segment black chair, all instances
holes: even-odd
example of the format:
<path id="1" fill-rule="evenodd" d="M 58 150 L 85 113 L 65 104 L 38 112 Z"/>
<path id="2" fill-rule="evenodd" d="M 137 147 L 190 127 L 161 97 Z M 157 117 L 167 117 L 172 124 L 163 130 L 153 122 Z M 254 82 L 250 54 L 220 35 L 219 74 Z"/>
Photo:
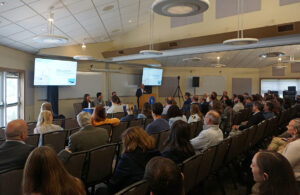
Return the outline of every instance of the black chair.
<path id="1" fill-rule="evenodd" d="M 154 121 L 152 120 L 154 119 L 146 119 L 144 123 L 144 128 L 145 130 L 148 125 L 149 124 Z"/>
<path id="2" fill-rule="evenodd" d="M 52 121 L 52 123 L 59 126 L 64 128 L 63 123 L 64 125 L 64 120 L 66 119 L 56 119 Z"/>
<path id="3" fill-rule="evenodd" d="M 190 124 L 190 133 L 191 131 L 190 135 L 190 139 L 191 139 L 197 136 L 197 130 L 198 126 L 197 122 L 193 122 L 191 123 Z"/>
<path id="4" fill-rule="evenodd" d="M 0 139 L 0 145 L 6 141 L 5 139 Z"/>
<path id="5" fill-rule="evenodd" d="M 113 126 L 112 129 L 112 133 L 110 142 L 113 143 L 117 143 L 121 141 L 121 135 L 126 129 L 128 125 L 128 122 L 120 122 L 120 124 L 116 126 Z"/>
<path id="6" fill-rule="evenodd" d="M 40 134 L 30 134 L 32 135 L 28 135 L 25 141 L 25 143 L 31 145 L 35 147 L 37 147 L 39 143 Z"/>
<path id="7" fill-rule="evenodd" d="M 165 142 L 166 142 L 169 136 L 170 132 L 170 130 L 166 130 L 161 132 L 160 132 L 158 144 L 158 150 L 162 152 L 165 146 Z"/>
<path id="8" fill-rule="evenodd" d="M 119 113 L 114 113 L 113 116 L 115 118 L 119 118 L 120 119 L 125 116 L 125 113 L 123 112 L 117 112 Z"/>
<path id="9" fill-rule="evenodd" d="M 68 172 L 75 177 L 80 178 L 82 179 L 83 173 L 84 165 L 86 161 L 87 153 L 87 151 L 84 151 L 80 152 L 72 153 L 70 157 L 66 163 L 64 165 Z"/>
<path id="10" fill-rule="evenodd" d="M 35 122 L 29 122 L 31 123 L 27 123 L 28 129 L 28 134 L 33 134 L 34 132 L 34 128 L 35 128 L 37 123 Z"/>
<path id="11" fill-rule="evenodd" d="M 0 172 L 0 194 L 7 195 L 22 195 L 22 185 L 23 169 L 8 169 L 10 170 L 5 170 Z"/>
<path id="12" fill-rule="evenodd" d="M 74 103 L 73 106 L 75 114 L 76 117 L 81 111 L 82 109 L 82 103 Z"/>
<path id="13" fill-rule="evenodd" d="M 6 129 L 0 128 L 0 139 L 5 139 L 6 138 L 5 134 L 5 130 Z"/>
<path id="14" fill-rule="evenodd" d="M 95 186 L 97 184 L 111 177 L 112 173 L 112 166 L 117 147 L 118 144 L 108 144 L 91 150 L 90 149 L 88 153 L 89 157 L 88 164 L 88 169 L 85 181 L 86 187 L 92 187 L 92 194 L 94 194 Z"/>
<path id="15" fill-rule="evenodd" d="M 147 180 L 143 180 L 139 181 L 131 185 L 116 193 L 115 195 L 147 195 L 148 189 L 148 185 L 146 181 Z"/>
<path id="16" fill-rule="evenodd" d="M 63 149 L 65 148 L 65 141 L 67 138 L 68 131 L 60 130 L 61 131 L 56 131 L 43 134 L 42 135 L 42 145 L 48 145 L 52 147 L 57 153 Z"/>
<path id="17" fill-rule="evenodd" d="M 113 114 L 111 113 L 109 113 L 105 116 L 108 118 L 113 118 Z"/>
<path id="18" fill-rule="evenodd" d="M 133 120 L 129 121 L 129 123 L 128 127 L 134 127 L 135 126 L 142 127 L 143 119 L 135 119 L 137 120 Z"/>
<path id="19" fill-rule="evenodd" d="M 217 145 L 210 147 L 203 152 L 203 159 L 200 164 L 197 173 L 198 174 L 197 176 L 196 183 L 198 184 L 202 182 L 207 178 L 209 174 L 215 157 L 215 153 L 216 151 Z"/>
<path id="20" fill-rule="evenodd" d="M 109 136 L 111 136 L 111 132 L 112 126 L 111 124 L 105 124 L 97 126 L 97 127 L 103 128 L 107 130 Z"/>
<path id="21" fill-rule="evenodd" d="M 254 144 L 255 144 L 259 143 L 262 139 L 264 135 L 264 133 L 266 129 L 267 124 L 267 120 L 266 120 L 262 121 L 262 122 L 258 124 L 257 129 L 257 131 L 254 137 Z"/>
<path id="22" fill-rule="evenodd" d="M 217 172 L 223 164 L 224 160 L 226 155 L 231 142 L 231 138 L 226 138 L 228 139 L 225 139 L 217 145 L 215 156 L 211 169 L 211 172 Z"/>
<path id="23" fill-rule="evenodd" d="M 68 137 L 77 132 L 80 130 L 80 127 L 75 127 L 77 128 L 67 129 L 64 131 L 68 131 Z"/>
<path id="24" fill-rule="evenodd" d="M 65 119 L 65 129 L 69 129 L 80 128 L 80 127 L 76 119 L 74 118 L 69 118 Z"/>

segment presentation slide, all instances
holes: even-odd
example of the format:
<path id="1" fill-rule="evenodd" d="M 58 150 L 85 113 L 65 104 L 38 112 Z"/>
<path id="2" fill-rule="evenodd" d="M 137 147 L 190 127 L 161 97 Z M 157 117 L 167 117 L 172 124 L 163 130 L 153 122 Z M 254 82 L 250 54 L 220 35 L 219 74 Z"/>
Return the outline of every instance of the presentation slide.
<path id="1" fill-rule="evenodd" d="M 162 82 L 162 77 L 163 69 L 147 68 L 143 68 L 143 70 L 142 83 L 147 86 L 161 86 Z"/>
<path id="2" fill-rule="evenodd" d="M 76 81 L 77 63 L 76 61 L 54 60 L 50 59 L 37 58 L 35 59 L 34 80 L 34 85 L 39 86 L 71 86 L 76 85 Z"/>

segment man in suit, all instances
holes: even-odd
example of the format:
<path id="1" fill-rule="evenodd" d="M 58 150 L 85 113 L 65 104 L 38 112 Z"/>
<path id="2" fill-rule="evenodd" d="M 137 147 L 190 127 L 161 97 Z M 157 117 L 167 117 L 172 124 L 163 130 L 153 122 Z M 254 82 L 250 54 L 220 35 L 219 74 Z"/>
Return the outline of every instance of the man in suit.
<path id="1" fill-rule="evenodd" d="M 145 89 L 144 88 L 144 84 L 142 84 L 141 83 L 140 88 L 137 89 L 136 94 L 138 107 L 139 109 L 139 99 L 142 95 L 142 94 L 146 93 Z"/>
<path id="2" fill-rule="evenodd" d="M 28 128 L 26 123 L 24 120 L 18 119 L 20 120 L 15 120 L 8 123 L 5 130 L 6 140 L 1 146 L 0 144 L 0 171 L 7 169 L 16 168 L 23 168 L 27 159 L 27 158 L 30 153 L 34 148 L 33 146 L 25 144 L 25 141 L 27 137 L 27 130 Z"/>

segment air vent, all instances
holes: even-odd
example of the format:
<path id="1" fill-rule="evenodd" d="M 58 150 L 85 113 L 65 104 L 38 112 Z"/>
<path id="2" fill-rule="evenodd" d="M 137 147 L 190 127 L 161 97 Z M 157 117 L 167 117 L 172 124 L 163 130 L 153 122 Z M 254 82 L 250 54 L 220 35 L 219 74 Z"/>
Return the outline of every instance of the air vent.
<path id="1" fill-rule="evenodd" d="M 284 24 L 286 25 L 282 25 L 278 26 L 278 32 L 280 32 L 293 31 L 294 29 L 294 24 Z"/>
<path id="2" fill-rule="evenodd" d="M 169 47 L 174 47 L 178 46 L 177 42 L 170 42 L 169 45 Z"/>
<path id="3" fill-rule="evenodd" d="M 118 53 L 120 54 L 124 54 L 124 50 L 119 50 Z"/>

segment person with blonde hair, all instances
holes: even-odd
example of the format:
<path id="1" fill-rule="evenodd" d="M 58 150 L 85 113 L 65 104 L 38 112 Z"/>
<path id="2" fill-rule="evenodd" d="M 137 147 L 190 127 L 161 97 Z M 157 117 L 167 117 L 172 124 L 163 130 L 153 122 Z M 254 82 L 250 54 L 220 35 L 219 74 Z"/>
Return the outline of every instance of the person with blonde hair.
<path id="1" fill-rule="evenodd" d="M 155 156 L 159 156 L 160 152 L 154 148 L 155 146 L 155 142 L 154 138 L 147 134 L 143 128 L 137 127 L 132 127 L 124 131 L 122 135 L 123 148 L 123 152 L 119 160 L 112 177 L 109 181 L 108 188 L 109 193 L 113 194 L 125 187 L 133 183 L 143 179 L 143 177 L 146 165 L 151 158 Z"/>
<path id="2" fill-rule="evenodd" d="M 85 195 L 86 193 L 83 185 L 79 179 L 74 177 L 66 171 L 62 163 L 58 158 L 54 150 L 47 146 L 43 146 L 33 150 L 29 156 L 26 162 L 23 174 L 23 193 L 26 195 L 36 194 L 49 195 L 70 195 L 68 194 L 77 195 Z"/>
<path id="3" fill-rule="evenodd" d="M 127 104 L 126 107 L 127 115 L 121 118 L 120 121 L 129 121 L 137 119 L 137 116 L 135 116 L 134 111 L 134 105 L 132 104 Z"/>
<path id="4" fill-rule="evenodd" d="M 34 128 L 34 133 L 37 134 L 42 134 L 50 132 L 59 130 L 63 130 L 63 128 L 57 125 L 52 124 L 53 118 L 52 113 L 50 111 L 46 110 L 42 111 L 41 111 L 39 115 L 37 125 L 35 129 Z"/>

